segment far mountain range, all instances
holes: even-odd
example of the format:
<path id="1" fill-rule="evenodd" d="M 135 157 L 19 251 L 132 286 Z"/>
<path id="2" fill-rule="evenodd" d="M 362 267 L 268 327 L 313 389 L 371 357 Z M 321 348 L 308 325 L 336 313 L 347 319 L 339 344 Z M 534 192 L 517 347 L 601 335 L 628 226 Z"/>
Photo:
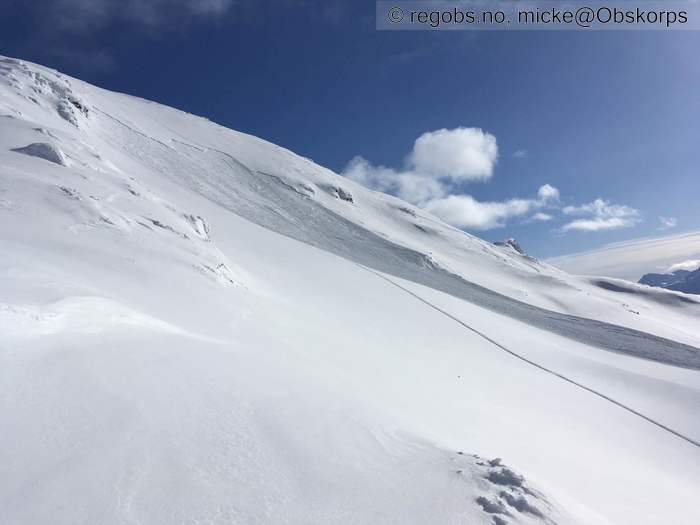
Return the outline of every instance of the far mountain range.
<path id="1" fill-rule="evenodd" d="M 639 283 L 692 294 L 700 294 L 700 268 L 692 270 L 679 269 L 670 273 L 649 273 L 644 275 L 639 281 Z"/>

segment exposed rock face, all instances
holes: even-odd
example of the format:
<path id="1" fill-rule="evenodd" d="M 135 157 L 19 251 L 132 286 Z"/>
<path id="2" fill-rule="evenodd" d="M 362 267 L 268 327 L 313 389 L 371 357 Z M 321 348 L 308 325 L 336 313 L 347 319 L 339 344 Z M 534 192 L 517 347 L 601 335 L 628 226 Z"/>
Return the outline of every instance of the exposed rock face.
<path id="1" fill-rule="evenodd" d="M 494 242 L 494 245 L 499 246 L 510 247 L 521 255 L 525 255 L 525 252 L 514 238 L 510 238 L 503 241 L 498 241 Z"/>
<path id="2" fill-rule="evenodd" d="M 665 274 L 653 273 L 645 274 L 638 282 L 641 284 L 694 294 L 700 294 L 700 268 L 693 271 L 685 270 L 677 270 L 672 273 L 663 273 Z"/>

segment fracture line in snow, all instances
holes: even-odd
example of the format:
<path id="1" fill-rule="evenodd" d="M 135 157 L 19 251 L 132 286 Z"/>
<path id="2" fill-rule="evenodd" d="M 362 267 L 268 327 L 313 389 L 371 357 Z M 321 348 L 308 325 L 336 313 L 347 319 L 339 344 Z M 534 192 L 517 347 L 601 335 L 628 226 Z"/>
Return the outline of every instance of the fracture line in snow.
<path id="1" fill-rule="evenodd" d="M 547 373 L 599 397 L 631 413 L 695 446 L 700 448 L 700 442 L 693 439 L 657 421 L 622 403 L 592 388 L 578 382 L 564 375 L 546 367 L 519 354 L 494 340 L 488 336 L 446 311 L 437 306 L 382 274 L 365 266 L 358 264 L 363 269 L 370 272 L 403 291 L 421 302 L 431 308 L 454 321 L 492 344 L 516 358 Z"/>
<path id="2" fill-rule="evenodd" d="M 126 123 L 106 112 L 96 107 L 91 108 L 96 112 L 101 114 L 105 116 L 136 134 L 157 143 L 162 146 L 172 151 L 176 151 L 173 147 L 161 141 L 142 132 L 138 130 Z"/>

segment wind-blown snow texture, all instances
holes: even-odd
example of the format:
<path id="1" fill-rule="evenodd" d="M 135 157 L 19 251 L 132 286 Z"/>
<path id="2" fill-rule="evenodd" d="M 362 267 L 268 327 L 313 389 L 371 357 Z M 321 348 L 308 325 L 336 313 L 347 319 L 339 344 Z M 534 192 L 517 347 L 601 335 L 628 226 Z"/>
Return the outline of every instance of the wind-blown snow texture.
<path id="1" fill-rule="evenodd" d="M 343 524 L 349 523 L 532 524 L 696 524 L 700 516 L 695 500 L 700 482 L 700 302 L 696 297 L 612 279 L 573 277 L 512 249 L 476 239 L 395 198 L 372 192 L 280 147 L 161 105 L 102 90 L 31 63 L 0 58 L 0 429 L 0 515 L 6 524 L 148 523 Z"/>

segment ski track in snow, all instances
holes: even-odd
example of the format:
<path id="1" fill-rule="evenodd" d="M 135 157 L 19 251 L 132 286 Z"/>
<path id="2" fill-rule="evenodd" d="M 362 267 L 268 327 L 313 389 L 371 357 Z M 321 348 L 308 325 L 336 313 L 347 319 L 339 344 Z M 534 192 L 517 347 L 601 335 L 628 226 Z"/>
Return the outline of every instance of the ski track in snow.
<path id="1" fill-rule="evenodd" d="M 589 392 L 633 414 L 695 446 L 700 448 L 700 442 L 693 439 L 659 422 L 616 400 L 601 392 L 580 383 L 562 374 L 531 360 L 501 344 L 485 334 L 469 325 L 455 316 L 430 302 L 419 295 L 395 282 L 384 275 L 361 265 L 357 265 L 361 268 L 368 271 L 413 297 L 427 306 L 452 320 L 509 354 L 524 362 L 573 385 Z"/>
<path id="2" fill-rule="evenodd" d="M 425 255 L 394 243 L 340 216 L 309 199 L 291 191 L 279 192 L 280 185 L 258 180 L 279 207 L 276 216 L 282 216 L 281 210 L 292 216 L 294 208 L 306 208 L 304 227 L 313 226 L 307 230 L 300 224 L 288 221 L 281 222 L 274 217 L 264 217 L 258 212 L 251 219 L 281 233 L 321 249 L 326 250 L 366 267 L 430 287 L 492 311 L 582 343 L 611 351 L 658 361 L 667 364 L 700 370 L 700 349 L 644 332 L 604 322 L 551 311 L 510 298 L 471 282 L 427 261 Z M 345 231 L 342 237 L 335 234 L 329 223 Z M 236 212 L 246 217 L 246 207 L 240 207 Z M 308 230 L 324 233 L 313 237 L 308 235 Z"/>

